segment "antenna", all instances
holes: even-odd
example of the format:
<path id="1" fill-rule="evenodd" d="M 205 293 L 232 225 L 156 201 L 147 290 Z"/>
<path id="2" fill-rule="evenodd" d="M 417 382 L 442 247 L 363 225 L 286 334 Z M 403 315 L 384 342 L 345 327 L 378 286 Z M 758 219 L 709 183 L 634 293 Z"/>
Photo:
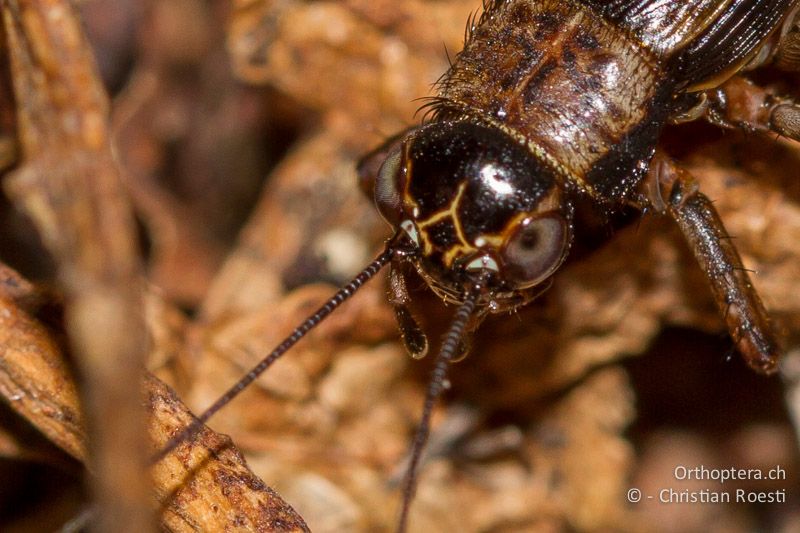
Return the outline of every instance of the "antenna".
<path id="1" fill-rule="evenodd" d="M 190 440 L 213 415 L 239 395 L 242 391 L 309 332 L 318 325 L 337 308 L 357 292 L 363 285 L 377 274 L 392 259 L 397 238 L 393 238 L 387 244 L 383 252 L 348 283 L 341 288 L 325 303 L 298 326 L 269 354 L 265 357 L 235 384 L 231 387 L 215 402 L 187 426 L 168 441 L 164 447 L 151 458 L 151 464 L 157 463 L 183 442 Z"/>
<path id="2" fill-rule="evenodd" d="M 401 533 L 405 533 L 407 527 L 409 507 L 417 487 L 419 465 L 423 449 L 428 439 L 430 431 L 430 422 L 434 405 L 444 388 L 449 364 L 456 352 L 463 337 L 468 323 L 473 313 L 482 285 L 478 283 L 468 292 L 464 301 L 457 310 L 450 327 L 445 336 L 438 356 L 435 361 L 433 370 L 426 394 L 422 416 L 411 447 L 411 456 L 408 468 L 403 481 L 403 499 L 397 531 Z"/>

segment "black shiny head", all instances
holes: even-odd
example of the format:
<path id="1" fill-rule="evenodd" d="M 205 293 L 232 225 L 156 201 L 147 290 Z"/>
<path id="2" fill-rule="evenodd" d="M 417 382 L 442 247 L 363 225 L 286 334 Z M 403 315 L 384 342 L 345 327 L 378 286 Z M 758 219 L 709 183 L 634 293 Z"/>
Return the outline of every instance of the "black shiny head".
<path id="1" fill-rule="evenodd" d="M 431 287 L 446 300 L 461 301 L 466 288 L 479 276 L 484 280 L 485 291 L 478 303 L 496 311 L 517 307 L 532 299 L 539 291 L 536 286 L 547 280 L 563 261 L 571 243 L 571 209 L 552 170 L 544 164 L 523 144 L 498 128 L 468 121 L 430 123 L 388 143 L 382 154 L 385 158 L 374 184 L 374 198 L 383 217 L 398 230 L 405 232 L 413 246 L 408 255 Z"/>

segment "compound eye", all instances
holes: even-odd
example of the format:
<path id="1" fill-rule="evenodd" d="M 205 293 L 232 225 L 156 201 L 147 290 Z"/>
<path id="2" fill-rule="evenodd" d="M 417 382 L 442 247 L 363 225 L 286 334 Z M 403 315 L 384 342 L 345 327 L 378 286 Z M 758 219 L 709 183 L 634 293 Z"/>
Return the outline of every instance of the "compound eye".
<path id="1" fill-rule="evenodd" d="M 402 160 L 402 150 L 399 148 L 390 153 L 380 168 L 375 185 L 374 194 L 375 201 L 379 211 L 385 220 L 395 227 L 398 225 L 402 212 L 400 189 L 400 179 L 403 171 Z"/>
<path id="2" fill-rule="evenodd" d="M 518 225 L 510 239 L 506 243 L 503 249 L 502 254 L 505 265 L 506 276 L 521 289 L 533 286 L 550 276 L 564 260 L 568 246 L 568 225 L 566 220 L 559 215 L 554 214 L 542 217 L 526 219 Z"/>

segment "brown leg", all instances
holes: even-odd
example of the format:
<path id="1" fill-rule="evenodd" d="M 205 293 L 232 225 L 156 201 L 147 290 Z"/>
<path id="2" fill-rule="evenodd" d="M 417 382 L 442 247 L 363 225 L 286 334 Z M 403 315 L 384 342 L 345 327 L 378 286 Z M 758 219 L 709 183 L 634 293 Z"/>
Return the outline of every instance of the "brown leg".
<path id="1" fill-rule="evenodd" d="M 742 129 L 746 131 L 774 132 L 791 139 L 800 141 L 800 105 L 789 98 L 782 98 L 740 76 L 735 76 L 718 88 L 705 92 L 707 99 L 703 104 L 706 118 L 712 123 L 725 127 Z"/>
<path id="2" fill-rule="evenodd" d="M 644 193 L 651 207 L 660 212 L 669 214 L 678 224 L 687 240 L 697 260 L 709 279 L 715 299 L 737 348 L 749 365 L 756 371 L 766 374 L 774 372 L 781 351 L 771 329 L 765 309 L 750 280 L 747 270 L 743 267 L 739 255 L 712 204 L 705 195 L 699 192 L 695 181 L 689 173 L 663 154 L 658 152 L 652 160 L 649 172 L 644 182 Z"/>
<path id="3" fill-rule="evenodd" d="M 408 307 L 409 299 L 405 281 L 399 265 L 395 262 L 390 269 L 389 300 L 394 309 L 402 339 L 409 354 L 415 359 L 421 359 L 427 354 L 429 346 L 427 338 Z"/>

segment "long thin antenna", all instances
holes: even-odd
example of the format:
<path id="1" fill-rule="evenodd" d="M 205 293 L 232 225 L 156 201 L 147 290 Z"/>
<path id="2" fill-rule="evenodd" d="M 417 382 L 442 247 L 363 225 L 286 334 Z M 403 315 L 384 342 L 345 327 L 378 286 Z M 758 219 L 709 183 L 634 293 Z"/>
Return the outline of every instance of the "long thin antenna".
<path id="1" fill-rule="evenodd" d="M 428 439 L 430 431 L 430 424 L 433 408 L 445 385 L 449 363 L 455 355 L 468 323 L 474 311 L 481 287 L 478 285 L 466 295 L 465 300 L 457 310 L 452 323 L 443 341 L 439 354 L 436 359 L 426 395 L 421 419 L 412 444 L 410 460 L 403 484 L 403 501 L 397 531 L 401 533 L 406 533 L 409 509 L 416 490 L 418 469 L 423 449 Z"/>
<path id="2" fill-rule="evenodd" d="M 348 283 L 341 288 L 326 302 L 303 322 L 268 355 L 264 358 L 234 385 L 230 388 L 215 402 L 181 431 L 170 439 L 164 447 L 151 458 L 151 464 L 161 460 L 181 443 L 191 439 L 212 416 L 231 401 L 303 337 L 350 297 L 385 266 L 393 258 L 395 239 L 391 239 L 381 254 Z"/>

